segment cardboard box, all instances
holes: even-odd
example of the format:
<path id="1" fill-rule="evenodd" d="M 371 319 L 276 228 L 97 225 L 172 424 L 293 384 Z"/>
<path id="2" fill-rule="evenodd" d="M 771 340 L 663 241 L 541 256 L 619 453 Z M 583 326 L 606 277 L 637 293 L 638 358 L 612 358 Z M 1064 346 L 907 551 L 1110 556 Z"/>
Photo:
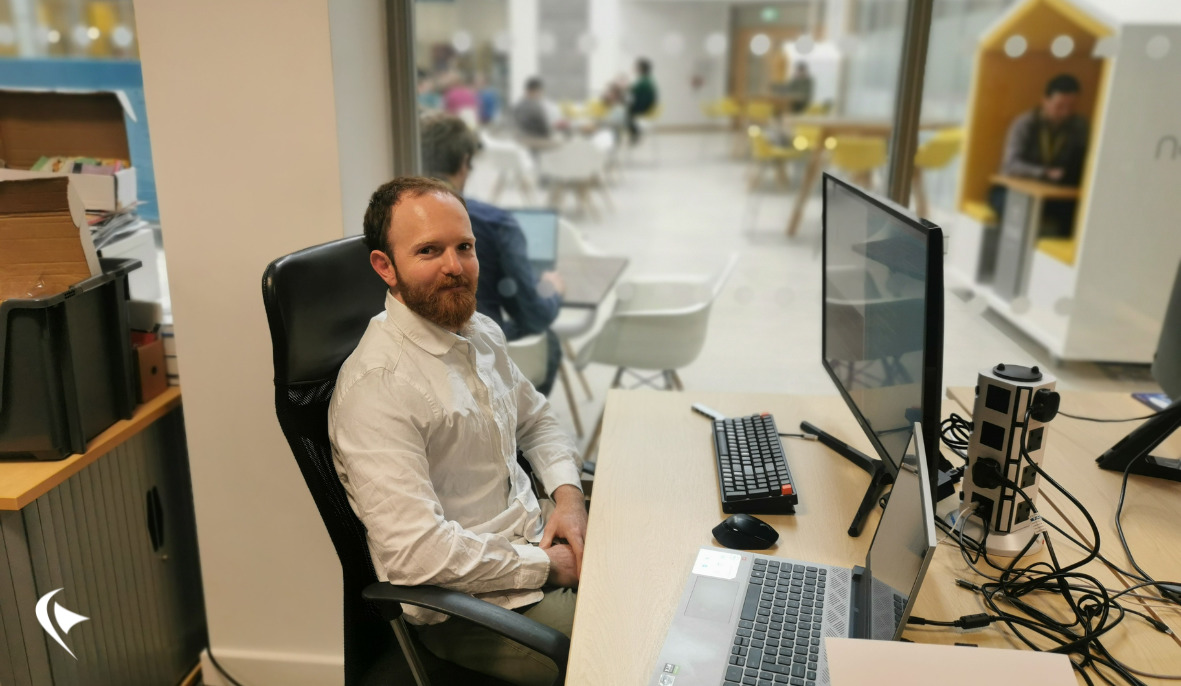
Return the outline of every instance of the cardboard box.
<path id="1" fill-rule="evenodd" d="M 41 156 L 79 156 L 131 160 L 125 118 L 137 121 L 126 95 L 120 92 L 0 90 L 0 160 L 4 160 L 5 167 L 0 169 L 0 180 L 69 176 L 73 181 L 88 211 L 117 211 L 137 201 L 135 168 L 127 168 L 112 175 L 96 174 L 70 174 L 28 171 Z"/>
<path id="2" fill-rule="evenodd" d="M 42 298 L 58 294 L 80 282 L 102 273 L 80 198 L 69 178 L 60 176 L 51 178 L 0 182 L 0 302 L 10 298 Z"/>
<path id="3" fill-rule="evenodd" d="M 138 373 L 138 402 L 143 403 L 161 394 L 168 388 L 163 341 L 158 339 L 150 343 L 135 347 L 135 354 Z"/>

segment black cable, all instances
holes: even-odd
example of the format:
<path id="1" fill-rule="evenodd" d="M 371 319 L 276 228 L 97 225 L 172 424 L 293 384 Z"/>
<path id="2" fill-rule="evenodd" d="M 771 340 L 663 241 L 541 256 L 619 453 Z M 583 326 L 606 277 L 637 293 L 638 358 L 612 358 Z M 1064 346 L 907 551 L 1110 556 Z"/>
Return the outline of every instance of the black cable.
<path id="1" fill-rule="evenodd" d="M 803 439 L 804 440 L 817 441 L 818 437 L 814 434 L 800 433 L 785 433 L 781 432 L 777 434 L 781 437 L 787 437 Z"/>
<path id="2" fill-rule="evenodd" d="M 1152 418 L 1161 414 L 1164 410 L 1158 411 L 1148 415 L 1138 417 L 1126 418 L 1099 418 L 1080 416 L 1064 412 L 1059 409 L 1058 415 L 1078 420 L 1094 422 L 1109 423 L 1119 423 L 1146 420 Z"/>
<path id="3" fill-rule="evenodd" d="M 231 686 L 242 686 L 242 684 L 229 675 L 229 673 L 222 667 L 213 654 L 211 649 L 207 648 L 206 653 L 214 666 L 217 669 L 221 676 L 230 682 Z"/>
<path id="4" fill-rule="evenodd" d="M 1051 561 L 1021 566 L 1017 564 L 1037 540 L 1034 535 L 1016 556 L 1003 566 L 992 560 L 987 551 L 988 523 L 984 522 L 982 540 L 975 541 L 962 532 L 963 521 L 951 526 L 941 520 L 937 523 L 944 532 L 957 537 L 963 558 L 976 573 L 991 580 L 983 586 L 957 579 L 957 584 L 980 593 L 991 613 L 989 622 L 1004 623 L 1016 637 L 1032 649 L 1044 650 L 1034 636 L 1050 642 L 1049 651 L 1072 654 L 1072 666 L 1088 684 L 1094 683 L 1089 672 L 1094 672 L 1104 683 L 1113 683 L 1111 675 L 1127 683 L 1139 686 L 1142 682 L 1110 655 L 1100 639 L 1131 613 L 1146 620 L 1158 630 L 1168 632 L 1168 626 L 1140 611 L 1120 605 L 1117 599 L 1124 594 L 1147 585 L 1163 586 L 1155 582 L 1142 584 L 1118 593 L 1108 590 L 1096 579 L 1079 569 L 1097 558 L 1116 569 L 1117 567 L 1100 554 L 1100 532 L 1092 516 L 1082 503 L 1034 462 L 1027 449 L 1030 415 L 1028 411 L 1022 424 L 1019 446 L 1021 458 L 1040 474 L 1044 481 L 1063 494 L 1086 519 L 1094 541 L 1093 546 L 1083 543 L 1053 522 L 1042 519 L 1048 530 L 1041 532 Z M 1073 616 L 1061 622 L 1025 602 L 1024 596 L 1037 592 L 1051 592 L 1064 598 Z M 1057 555 L 1049 529 L 1057 533 L 1084 551 L 1084 558 L 1064 566 Z M 962 417 L 943 421 L 940 434 L 944 444 L 955 449 L 964 443 Z M 1037 509 L 1018 484 L 998 473 L 1005 486 L 1015 491 L 1036 515 Z M 1001 574 L 994 578 L 982 572 L 974 563 L 982 559 Z"/>

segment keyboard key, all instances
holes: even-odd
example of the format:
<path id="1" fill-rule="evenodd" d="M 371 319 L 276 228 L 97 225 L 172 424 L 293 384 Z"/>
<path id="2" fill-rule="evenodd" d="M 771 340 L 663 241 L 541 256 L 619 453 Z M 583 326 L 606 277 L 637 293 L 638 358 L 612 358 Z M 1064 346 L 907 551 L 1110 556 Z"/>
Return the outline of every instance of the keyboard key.
<path id="1" fill-rule="evenodd" d="M 732 666 L 727 668 L 725 676 L 726 679 L 732 681 L 739 681 L 743 675 L 743 671 L 740 667 Z"/>
<path id="2" fill-rule="evenodd" d="M 741 615 L 741 619 L 746 620 L 755 620 L 761 589 L 758 585 L 748 585 L 745 601 Z"/>

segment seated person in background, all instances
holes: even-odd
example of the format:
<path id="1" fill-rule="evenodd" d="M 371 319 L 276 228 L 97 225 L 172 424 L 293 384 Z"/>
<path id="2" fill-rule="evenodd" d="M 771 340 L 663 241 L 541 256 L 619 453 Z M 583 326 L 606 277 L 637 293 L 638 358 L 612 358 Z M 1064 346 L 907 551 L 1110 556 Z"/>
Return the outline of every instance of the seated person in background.
<path id="1" fill-rule="evenodd" d="M 1052 183 L 1077 186 L 1081 179 L 1089 133 L 1087 122 L 1076 112 L 1080 90 L 1079 80 L 1068 74 L 1061 74 L 1050 80 L 1045 87 L 1044 96 L 1039 106 L 1018 116 L 1011 125 L 1007 135 L 1001 171 L 1004 175 L 1030 178 Z M 1043 219 L 1049 233 L 1069 236 L 1072 231 L 1076 203 L 1071 200 L 1046 201 Z M 990 193 L 990 201 L 999 217 L 1003 216 L 1005 188 L 995 186 Z"/>
<path id="2" fill-rule="evenodd" d="M 513 110 L 513 121 L 518 133 L 526 143 L 536 143 L 549 141 L 553 132 L 550 109 L 544 99 L 544 88 L 542 80 L 537 77 L 531 77 L 526 83 L 526 88 L 524 96 L 516 105 Z"/>
<path id="3" fill-rule="evenodd" d="M 806 62 L 801 61 L 797 65 L 794 76 L 786 83 L 782 90 L 783 95 L 790 98 L 789 108 L 791 112 L 797 114 L 804 111 L 811 103 L 814 90 L 814 82 Z"/>
<path id="4" fill-rule="evenodd" d="M 655 83 L 651 76 L 652 66 L 650 61 L 645 58 L 639 58 L 636 63 L 637 78 L 630 87 L 629 102 L 627 112 L 627 125 L 633 145 L 639 141 L 639 131 L 636 121 L 636 117 L 649 113 L 658 103 L 658 94 Z"/>
<path id="5" fill-rule="evenodd" d="M 545 396 L 552 390 L 561 359 L 560 339 L 547 327 L 557 318 L 565 286 L 557 272 L 545 272 L 537 279 L 527 256 L 525 235 L 513 216 L 497 207 L 468 198 L 466 203 L 481 267 L 477 296 L 477 311 L 498 323 L 508 341 L 544 332 L 547 338 L 547 362 L 546 379 L 537 389 Z M 472 167 L 472 158 L 480 147 L 478 139 L 459 118 L 435 115 L 422 121 L 421 131 L 423 167 L 427 174 L 449 183 L 461 194 Z"/>
<path id="6" fill-rule="evenodd" d="M 399 177 L 373 193 L 363 223 L 373 269 L 389 286 L 385 310 L 373 318 L 355 350 L 341 367 L 329 410 L 329 431 L 337 471 L 353 509 L 365 527 L 377 578 L 401 585 L 435 585 L 461 591 L 523 614 L 569 634 L 580 571 L 586 518 L 576 449 L 544 399 L 510 362 L 502 333 L 491 320 L 475 312 L 479 265 L 464 200 L 448 184 L 431 178 Z M 426 647 L 439 657 L 517 684 L 549 684 L 557 674 L 550 661 L 492 632 L 434 612 L 407 606 L 404 613 Z M 516 455 L 520 448 L 554 505 L 547 518 Z"/>

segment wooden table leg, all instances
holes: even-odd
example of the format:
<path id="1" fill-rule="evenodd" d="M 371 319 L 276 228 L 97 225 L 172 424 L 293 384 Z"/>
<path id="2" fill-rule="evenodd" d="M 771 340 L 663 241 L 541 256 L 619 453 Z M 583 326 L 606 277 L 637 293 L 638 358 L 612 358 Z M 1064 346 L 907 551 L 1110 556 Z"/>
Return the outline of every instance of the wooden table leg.
<path id="1" fill-rule="evenodd" d="M 824 150 L 818 146 L 812 153 L 804 178 L 801 183 L 800 190 L 791 217 L 787 226 L 787 234 L 790 238 L 796 234 L 808 199 L 820 170 Z"/>

